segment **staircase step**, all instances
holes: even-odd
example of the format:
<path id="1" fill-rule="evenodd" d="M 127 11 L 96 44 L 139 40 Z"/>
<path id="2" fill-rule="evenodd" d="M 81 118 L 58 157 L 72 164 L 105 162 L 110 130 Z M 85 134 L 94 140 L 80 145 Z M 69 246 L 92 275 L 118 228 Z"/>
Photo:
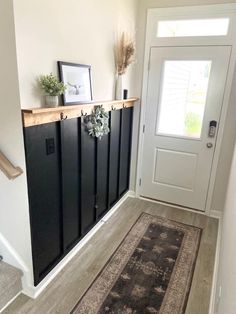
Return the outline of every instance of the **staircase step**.
<path id="1" fill-rule="evenodd" d="M 21 278 L 23 274 L 22 271 L 2 261 L 0 263 L 0 310 L 10 301 L 22 290 L 22 285 Z"/>

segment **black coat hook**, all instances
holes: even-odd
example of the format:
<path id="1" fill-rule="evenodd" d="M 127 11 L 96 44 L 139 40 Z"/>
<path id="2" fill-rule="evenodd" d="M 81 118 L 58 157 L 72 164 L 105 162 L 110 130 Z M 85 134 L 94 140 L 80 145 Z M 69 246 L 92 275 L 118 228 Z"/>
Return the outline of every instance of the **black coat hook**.
<path id="1" fill-rule="evenodd" d="M 81 110 L 81 116 L 85 116 L 86 118 L 87 115 L 88 114 L 83 112 L 85 111 Z"/>
<path id="2" fill-rule="evenodd" d="M 62 112 L 61 111 L 60 116 L 61 121 L 65 120 L 69 117 L 63 115 L 65 114 Z"/>

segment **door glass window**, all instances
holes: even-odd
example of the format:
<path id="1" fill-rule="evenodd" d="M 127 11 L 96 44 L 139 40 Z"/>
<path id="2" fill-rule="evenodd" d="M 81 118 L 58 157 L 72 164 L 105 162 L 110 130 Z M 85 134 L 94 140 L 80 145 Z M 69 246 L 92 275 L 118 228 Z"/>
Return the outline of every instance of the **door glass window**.
<path id="1" fill-rule="evenodd" d="M 160 21 L 158 22 L 157 37 L 180 37 L 203 36 L 226 36 L 228 33 L 229 24 L 230 18 L 216 18 L 214 19 L 205 19 L 183 20 L 178 20 Z"/>
<path id="2" fill-rule="evenodd" d="M 206 102 L 211 66 L 211 61 L 187 61 L 178 60 L 174 61 L 165 61 L 164 66 L 160 101 L 157 128 L 157 133 L 176 136 L 180 136 L 196 138 L 200 138 Z"/>

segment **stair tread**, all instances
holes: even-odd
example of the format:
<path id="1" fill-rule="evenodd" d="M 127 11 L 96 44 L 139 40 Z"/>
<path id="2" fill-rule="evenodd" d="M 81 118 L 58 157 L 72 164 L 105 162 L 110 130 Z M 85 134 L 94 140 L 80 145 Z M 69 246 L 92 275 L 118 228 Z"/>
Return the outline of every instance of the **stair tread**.
<path id="1" fill-rule="evenodd" d="M 20 270 L 2 261 L 0 263 L 0 310 L 20 292 L 21 292 L 22 288 L 21 277 L 23 276 L 23 272 Z"/>
<path id="2" fill-rule="evenodd" d="M 1 288 L 11 285 L 11 283 L 13 284 L 18 280 L 20 280 L 23 274 L 24 273 L 20 270 L 2 261 L 1 263 L 0 261 L 0 290 L 1 292 Z"/>

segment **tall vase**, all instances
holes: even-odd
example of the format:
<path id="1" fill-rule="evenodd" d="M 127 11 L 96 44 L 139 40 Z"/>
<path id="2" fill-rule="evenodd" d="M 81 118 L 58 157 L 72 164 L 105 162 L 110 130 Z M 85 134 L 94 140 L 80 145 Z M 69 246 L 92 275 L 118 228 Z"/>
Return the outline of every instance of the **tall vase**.
<path id="1" fill-rule="evenodd" d="M 46 95 L 45 97 L 46 107 L 57 107 L 59 104 L 59 100 L 58 96 L 56 96 Z"/>
<path id="2" fill-rule="evenodd" d="M 117 75 L 116 79 L 115 94 L 115 98 L 116 100 L 120 100 L 123 99 L 123 81 L 122 83 L 123 78 L 122 75 Z"/>

